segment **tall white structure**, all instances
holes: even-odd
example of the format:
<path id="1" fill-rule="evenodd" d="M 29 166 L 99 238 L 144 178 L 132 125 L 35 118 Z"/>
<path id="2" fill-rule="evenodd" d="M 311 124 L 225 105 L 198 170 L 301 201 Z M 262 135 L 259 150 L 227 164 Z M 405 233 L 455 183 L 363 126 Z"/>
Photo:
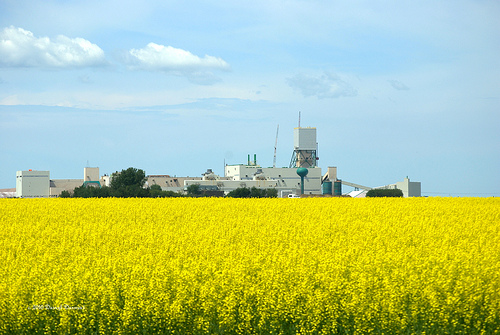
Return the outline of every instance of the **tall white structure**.
<path id="1" fill-rule="evenodd" d="M 83 185 L 88 186 L 89 184 L 92 185 L 101 186 L 100 182 L 99 173 L 99 168 L 97 167 L 85 167 L 84 170 L 84 178 Z"/>
<path id="2" fill-rule="evenodd" d="M 17 171 L 16 176 L 16 193 L 17 197 L 28 198 L 33 197 L 49 197 L 50 193 L 50 171 L 35 171 L 29 170 L 27 171 Z"/>
<path id="3" fill-rule="evenodd" d="M 396 182 L 395 184 L 389 185 L 393 188 L 399 189 L 403 192 L 403 196 L 406 197 L 420 197 L 421 195 L 421 182 L 410 182 L 410 180 L 407 176 L 402 182 Z"/>
<path id="4" fill-rule="evenodd" d="M 316 138 L 316 128 L 312 127 L 302 128 L 304 127 L 294 128 L 294 149 L 289 168 L 295 167 L 299 168 L 300 167 L 307 168 L 316 167 L 318 158 L 317 155 L 317 148 L 318 146 Z"/>
<path id="5" fill-rule="evenodd" d="M 84 170 L 84 181 L 99 181 L 99 168 L 97 167 L 85 167 Z"/>

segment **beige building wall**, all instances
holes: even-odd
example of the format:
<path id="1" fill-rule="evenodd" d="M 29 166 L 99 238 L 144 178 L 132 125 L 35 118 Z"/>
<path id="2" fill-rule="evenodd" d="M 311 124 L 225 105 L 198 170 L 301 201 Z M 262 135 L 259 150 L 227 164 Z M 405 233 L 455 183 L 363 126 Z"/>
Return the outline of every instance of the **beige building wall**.
<path id="1" fill-rule="evenodd" d="M 52 197 L 56 197 L 60 196 L 61 192 L 66 190 L 67 191 L 73 191 L 74 189 L 83 185 L 83 180 L 81 179 L 56 179 L 50 181 L 50 196 Z"/>
<path id="2" fill-rule="evenodd" d="M 85 167 L 84 170 L 84 181 L 99 181 L 99 168 L 97 167 Z"/>

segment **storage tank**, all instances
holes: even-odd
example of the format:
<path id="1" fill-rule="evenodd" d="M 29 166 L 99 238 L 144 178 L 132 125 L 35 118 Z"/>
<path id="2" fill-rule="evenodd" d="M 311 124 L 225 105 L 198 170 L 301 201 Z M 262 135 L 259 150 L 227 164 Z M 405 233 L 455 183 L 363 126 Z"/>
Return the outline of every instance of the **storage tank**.
<path id="1" fill-rule="evenodd" d="M 334 186 L 333 195 L 340 196 L 342 195 L 342 184 L 340 180 L 338 180 L 334 182 Z"/>
<path id="2" fill-rule="evenodd" d="M 322 185 L 322 194 L 332 194 L 332 182 L 330 181 L 324 181 Z"/>

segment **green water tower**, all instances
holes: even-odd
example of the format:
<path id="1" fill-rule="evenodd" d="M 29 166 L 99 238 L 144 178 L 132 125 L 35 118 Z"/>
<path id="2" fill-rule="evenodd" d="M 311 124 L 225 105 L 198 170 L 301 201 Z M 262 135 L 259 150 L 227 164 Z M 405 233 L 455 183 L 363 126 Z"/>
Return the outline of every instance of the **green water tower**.
<path id="1" fill-rule="evenodd" d="M 299 167 L 296 172 L 301 178 L 301 195 L 304 194 L 304 181 L 305 175 L 306 177 L 308 173 L 308 169 L 303 167 Z"/>

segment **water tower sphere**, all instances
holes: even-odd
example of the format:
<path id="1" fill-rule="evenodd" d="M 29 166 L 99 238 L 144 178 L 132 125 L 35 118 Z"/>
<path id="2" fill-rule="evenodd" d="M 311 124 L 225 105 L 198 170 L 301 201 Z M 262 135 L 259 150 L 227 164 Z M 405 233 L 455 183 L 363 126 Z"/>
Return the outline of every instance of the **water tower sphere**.
<path id="1" fill-rule="evenodd" d="M 306 168 L 300 167 L 302 168 L 298 168 L 296 172 L 300 177 L 305 177 L 308 173 L 308 169 Z"/>

